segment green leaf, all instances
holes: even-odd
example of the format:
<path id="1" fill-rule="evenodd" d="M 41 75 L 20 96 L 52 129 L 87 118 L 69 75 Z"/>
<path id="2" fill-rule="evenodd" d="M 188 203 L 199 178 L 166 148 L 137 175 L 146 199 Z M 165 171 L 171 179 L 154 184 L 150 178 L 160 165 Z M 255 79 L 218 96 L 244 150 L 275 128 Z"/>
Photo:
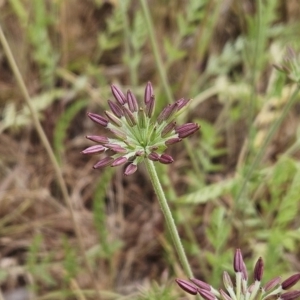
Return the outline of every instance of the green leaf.
<path id="1" fill-rule="evenodd" d="M 209 201 L 209 200 L 213 200 L 229 192 L 230 190 L 236 182 L 237 178 L 234 178 L 226 180 L 220 182 L 209 185 L 202 188 L 201 188 L 195 192 L 179 197 L 177 200 L 179 203 L 188 204 L 196 204 L 205 203 Z"/>

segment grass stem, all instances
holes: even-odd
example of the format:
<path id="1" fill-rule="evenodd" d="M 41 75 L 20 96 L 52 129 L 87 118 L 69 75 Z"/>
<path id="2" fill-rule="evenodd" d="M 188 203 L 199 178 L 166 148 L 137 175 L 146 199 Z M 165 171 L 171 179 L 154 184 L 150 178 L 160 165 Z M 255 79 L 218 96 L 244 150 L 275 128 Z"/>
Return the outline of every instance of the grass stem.
<path id="1" fill-rule="evenodd" d="M 266 149 L 273 137 L 279 127 L 280 126 L 297 99 L 297 96 L 300 90 L 300 86 L 297 86 L 297 87 L 284 107 L 282 112 L 280 116 L 272 125 L 262 145 L 254 158 L 253 162 L 251 166 L 245 176 L 242 183 L 236 199 L 236 206 L 239 207 L 242 198 L 244 194 L 247 183 L 250 179 L 254 171 L 257 167 L 261 161 L 261 160 Z"/>
<path id="2" fill-rule="evenodd" d="M 148 5 L 146 1 L 144 0 L 140 0 L 140 1 L 145 19 L 147 28 L 149 33 L 151 44 L 152 47 L 155 60 L 162 82 L 164 88 L 167 96 L 168 102 L 169 103 L 173 103 L 173 98 L 171 90 L 169 86 L 169 85 L 167 77 L 163 64 L 160 54 L 159 55 L 158 43 L 156 39 L 150 14 Z"/>
<path id="3" fill-rule="evenodd" d="M 45 133 L 39 120 L 38 115 L 34 107 L 31 102 L 31 98 L 30 97 L 22 76 L 11 51 L 10 47 L 4 34 L 0 24 L 0 41 L 3 47 L 4 51 L 22 94 L 29 109 L 34 125 L 44 147 L 45 148 L 55 172 L 58 184 L 59 184 L 63 197 L 70 214 L 74 229 L 78 242 L 81 254 L 92 282 L 97 293 L 97 298 L 101 299 L 100 293 L 97 287 L 97 284 L 93 274 L 92 268 L 91 268 L 87 258 L 80 229 L 80 228 L 77 222 L 75 212 L 73 208 L 71 199 L 68 193 L 67 187 L 63 178 L 62 172 L 57 161 L 53 150 Z"/>

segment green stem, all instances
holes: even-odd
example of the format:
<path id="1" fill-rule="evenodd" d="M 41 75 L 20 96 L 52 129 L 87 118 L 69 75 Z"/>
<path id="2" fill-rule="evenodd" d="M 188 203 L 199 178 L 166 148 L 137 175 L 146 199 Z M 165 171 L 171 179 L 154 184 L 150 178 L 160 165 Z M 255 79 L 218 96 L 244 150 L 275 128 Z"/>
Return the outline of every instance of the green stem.
<path id="1" fill-rule="evenodd" d="M 163 64 L 160 54 L 159 55 L 158 43 L 155 36 L 152 21 L 150 15 L 148 6 L 145 0 L 140 0 L 140 1 L 148 30 L 154 55 L 156 64 L 162 81 L 163 86 L 167 95 L 168 102 L 171 103 L 173 102 L 173 97 L 169 86 L 167 77 Z"/>
<path id="2" fill-rule="evenodd" d="M 175 224 L 174 220 L 163 190 L 161 185 L 153 162 L 146 158 L 145 162 L 147 170 L 150 176 L 151 181 L 159 202 L 160 206 L 162 210 L 170 233 L 172 237 L 175 248 L 179 257 L 181 263 L 186 274 L 190 278 L 194 277 L 189 264 L 182 244 Z"/>

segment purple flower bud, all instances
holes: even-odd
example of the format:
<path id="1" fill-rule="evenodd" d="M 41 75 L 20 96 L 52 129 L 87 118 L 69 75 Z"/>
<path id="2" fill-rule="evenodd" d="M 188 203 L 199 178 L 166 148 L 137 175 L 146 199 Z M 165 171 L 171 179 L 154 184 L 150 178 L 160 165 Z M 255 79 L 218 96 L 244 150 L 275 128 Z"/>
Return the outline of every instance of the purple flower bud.
<path id="1" fill-rule="evenodd" d="M 125 157 L 119 157 L 115 159 L 111 166 L 113 167 L 121 165 L 127 162 L 129 160 Z"/>
<path id="2" fill-rule="evenodd" d="M 99 124 L 104 127 L 107 127 L 108 123 L 108 120 L 105 118 L 97 114 L 93 113 L 87 113 L 88 117 L 93 121 L 98 124 Z"/>
<path id="3" fill-rule="evenodd" d="M 97 154 L 105 151 L 107 149 L 104 146 L 100 145 L 93 145 L 95 146 L 91 146 L 87 148 L 80 153 L 84 154 Z"/>
<path id="4" fill-rule="evenodd" d="M 246 263 L 243 263 L 242 276 L 243 279 L 247 281 L 248 279 L 248 275 L 247 270 L 245 264 Z"/>
<path id="5" fill-rule="evenodd" d="M 284 293 L 280 295 L 280 299 L 285 300 L 292 300 L 297 298 L 300 297 L 300 290 L 294 290 L 296 291 L 292 291 Z"/>
<path id="6" fill-rule="evenodd" d="M 123 115 L 123 113 L 120 107 L 115 103 L 109 100 L 108 99 L 108 104 L 111 110 L 116 117 L 121 118 Z"/>
<path id="7" fill-rule="evenodd" d="M 185 107 L 190 101 L 190 99 L 186 99 L 182 98 L 176 101 L 176 102 L 178 105 L 178 111 Z"/>
<path id="8" fill-rule="evenodd" d="M 109 166 L 113 163 L 114 159 L 111 157 L 106 157 L 102 159 L 96 163 L 93 167 L 94 169 L 103 168 Z"/>
<path id="9" fill-rule="evenodd" d="M 254 280 L 259 281 L 261 281 L 263 274 L 264 268 L 264 264 L 262 258 L 260 257 L 257 262 L 254 269 Z"/>
<path id="10" fill-rule="evenodd" d="M 163 121 L 167 121 L 173 117 L 174 115 L 178 110 L 178 105 L 176 102 L 172 104 L 168 104 L 162 111 L 157 118 L 158 125 L 159 123 L 160 125 Z"/>
<path id="11" fill-rule="evenodd" d="M 199 125 L 194 123 L 187 123 L 176 127 L 175 130 L 178 135 L 180 138 L 184 138 L 190 135 L 199 130 Z"/>
<path id="12" fill-rule="evenodd" d="M 287 279 L 283 281 L 281 285 L 283 290 L 287 290 L 289 289 L 297 283 L 300 279 L 300 273 L 296 273 L 298 274 L 295 274 L 291 276 Z"/>
<path id="13" fill-rule="evenodd" d="M 167 140 L 165 143 L 165 145 L 168 145 L 166 146 L 171 145 L 177 143 L 181 141 L 182 141 L 182 139 L 178 137 L 174 138 L 172 138 Z"/>
<path id="14" fill-rule="evenodd" d="M 135 112 L 138 111 L 138 104 L 136 99 L 133 93 L 129 90 L 127 92 L 127 101 L 129 109 L 131 112 Z"/>
<path id="15" fill-rule="evenodd" d="M 163 164 L 169 164 L 173 162 L 174 160 L 172 157 L 172 156 L 166 154 L 162 154 L 159 159 L 159 162 Z"/>
<path id="16" fill-rule="evenodd" d="M 240 249 L 236 249 L 236 252 L 235 252 L 233 265 L 235 273 L 236 272 L 242 272 L 243 268 L 244 261 L 243 260 L 242 254 Z"/>
<path id="17" fill-rule="evenodd" d="M 122 140 L 126 140 L 127 137 L 125 133 L 122 131 L 115 129 L 111 128 L 109 129 L 118 139 Z"/>
<path id="18" fill-rule="evenodd" d="M 124 148 L 117 144 L 106 144 L 105 146 L 111 150 L 117 153 L 127 153 L 127 150 Z"/>
<path id="19" fill-rule="evenodd" d="M 115 98 L 120 105 L 124 105 L 126 102 L 126 98 L 122 91 L 116 86 L 115 85 L 111 85 L 111 90 Z"/>
<path id="20" fill-rule="evenodd" d="M 141 150 L 139 150 L 134 154 L 137 156 L 144 156 L 145 152 L 146 151 Z"/>
<path id="21" fill-rule="evenodd" d="M 268 282 L 267 282 L 263 288 L 266 292 L 270 291 L 271 290 L 277 286 L 281 281 L 281 277 L 276 277 L 272 279 Z"/>
<path id="22" fill-rule="evenodd" d="M 223 291 L 225 290 L 220 289 L 219 291 L 221 296 L 223 300 L 232 300 L 232 298 Z"/>
<path id="23" fill-rule="evenodd" d="M 231 279 L 228 273 L 229 272 L 224 271 L 223 274 L 223 282 L 226 289 L 228 290 L 229 288 L 233 288 L 233 284 Z"/>
<path id="24" fill-rule="evenodd" d="M 111 123 L 118 127 L 122 127 L 122 123 L 114 114 L 109 111 L 105 111 L 105 113 L 107 117 Z"/>
<path id="25" fill-rule="evenodd" d="M 205 290 L 210 291 L 211 291 L 211 286 L 205 282 L 201 280 L 193 278 L 190 278 L 191 283 L 192 282 L 198 287 Z"/>
<path id="26" fill-rule="evenodd" d="M 291 59 L 296 58 L 296 53 L 292 47 L 288 46 L 287 46 L 286 50 L 288 58 Z"/>
<path id="27" fill-rule="evenodd" d="M 217 299 L 212 292 L 202 289 L 198 289 L 199 294 L 206 300 L 213 300 Z"/>
<path id="28" fill-rule="evenodd" d="M 138 111 L 138 123 L 141 128 L 145 128 L 146 126 L 146 117 L 145 112 L 141 107 Z"/>
<path id="29" fill-rule="evenodd" d="M 145 112 L 148 117 L 151 118 L 153 114 L 155 105 L 155 99 L 153 95 L 147 103 L 145 108 Z"/>
<path id="30" fill-rule="evenodd" d="M 151 82 L 148 82 L 145 89 L 144 100 L 144 104 L 145 102 L 146 106 L 151 99 L 153 95 L 153 88 Z"/>
<path id="31" fill-rule="evenodd" d="M 160 155 L 155 152 L 151 152 L 148 156 L 149 159 L 153 161 L 159 161 Z"/>
<path id="32" fill-rule="evenodd" d="M 137 167 L 137 165 L 132 163 L 130 164 L 125 168 L 124 175 L 129 176 L 127 175 L 132 175 L 135 171 L 136 173 Z"/>
<path id="33" fill-rule="evenodd" d="M 185 291 L 186 292 L 193 295 L 196 295 L 198 291 L 198 289 L 189 282 L 185 280 L 179 279 L 177 279 L 175 280 L 179 287 Z"/>
<path id="34" fill-rule="evenodd" d="M 135 117 L 131 111 L 124 106 L 123 109 L 124 115 L 129 126 L 132 127 L 136 125 L 136 121 Z"/>
<path id="35" fill-rule="evenodd" d="M 163 138 L 167 136 L 175 127 L 176 126 L 176 122 L 171 122 L 165 126 L 161 133 L 161 137 L 163 137 Z"/>
<path id="36" fill-rule="evenodd" d="M 173 117 L 171 116 L 175 116 L 174 115 L 178 110 L 178 105 L 176 102 L 172 104 L 168 104 L 162 111 L 157 118 L 157 123 L 160 124 L 164 121 L 167 121 Z"/>
<path id="37" fill-rule="evenodd" d="M 109 139 L 107 137 L 103 136 L 99 136 L 93 135 L 95 136 L 86 136 L 86 138 L 97 143 L 104 144 L 108 143 L 109 141 Z"/>

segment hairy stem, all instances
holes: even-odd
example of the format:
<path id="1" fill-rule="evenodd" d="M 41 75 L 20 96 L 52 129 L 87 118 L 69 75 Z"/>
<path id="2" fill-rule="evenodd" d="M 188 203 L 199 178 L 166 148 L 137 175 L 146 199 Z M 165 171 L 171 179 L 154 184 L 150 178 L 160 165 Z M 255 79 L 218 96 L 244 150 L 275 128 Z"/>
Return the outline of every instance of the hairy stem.
<path id="1" fill-rule="evenodd" d="M 173 242 L 181 263 L 186 274 L 190 278 L 194 277 L 189 264 L 182 244 L 175 224 L 174 220 L 163 190 L 161 185 L 153 162 L 148 159 L 145 160 L 146 167 L 148 172 L 154 189 L 158 199 L 159 203 L 164 215 L 169 231 L 172 237 Z"/>

